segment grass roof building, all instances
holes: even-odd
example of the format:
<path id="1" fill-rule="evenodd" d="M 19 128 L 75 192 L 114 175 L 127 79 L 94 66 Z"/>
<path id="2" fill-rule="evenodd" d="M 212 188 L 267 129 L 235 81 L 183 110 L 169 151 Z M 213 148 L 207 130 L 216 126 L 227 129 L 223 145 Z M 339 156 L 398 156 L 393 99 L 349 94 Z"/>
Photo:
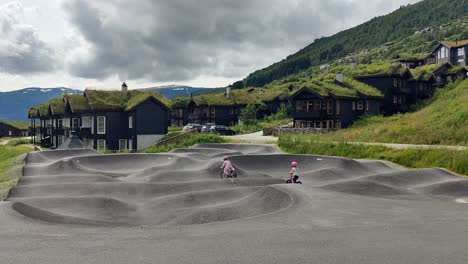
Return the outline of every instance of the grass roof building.
<path id="1" fill-rule="evenodd" d="M 156 92 L 128 91 L 125 82 L 120 90 L 98 90 L 86 89 L 82 95 L 74 94 L 55 99 L 30 109 L 28 116 L 33 119 L 39 118 L 42 126 L 41 132 L 42 144 L 46 146 L 57 147 L 64 143 L 73 130 L 83 142 L 85 146 L 97 149 L 122 150 L 132 150 L 141 149 L 156 143 L 166 135 L 167 131 L 170 109 L 168 105 L 169 101 Z"/>

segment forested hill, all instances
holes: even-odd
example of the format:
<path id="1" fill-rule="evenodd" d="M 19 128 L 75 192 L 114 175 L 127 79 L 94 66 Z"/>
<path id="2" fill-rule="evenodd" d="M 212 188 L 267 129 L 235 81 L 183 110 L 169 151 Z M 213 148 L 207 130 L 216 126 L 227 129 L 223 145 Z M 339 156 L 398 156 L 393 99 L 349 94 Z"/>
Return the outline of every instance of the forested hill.
<path id="1" fill-rule="evenodd" d="M 416 31 L 433 26 L 443 24 L 468 15 L 468 0 L 425 0 L 418 3 L 401 8 L 387 15 L 375 18 L 365 23 L 353 28 L 338 33 L 330 37 L 324 37 L 316 40 L 305 48 L 281 61 L 261 70 L 256 71 L 243 80 L 244 86 L 262 86 L 280 78 L 302 71 L 312 66 L 316 66 L 327 63 L 333 60 L 344 57 L 348 54 L 365 49 L 370 49 L 389 42 L 399 40 L 414 34 Z"/>

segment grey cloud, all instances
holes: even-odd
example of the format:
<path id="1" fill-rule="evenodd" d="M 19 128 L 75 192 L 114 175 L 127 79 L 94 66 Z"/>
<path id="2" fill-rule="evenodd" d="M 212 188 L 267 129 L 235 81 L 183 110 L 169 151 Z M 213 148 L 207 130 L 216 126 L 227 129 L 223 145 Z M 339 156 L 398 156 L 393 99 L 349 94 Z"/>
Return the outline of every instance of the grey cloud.
<path id="1" fill-rule="evenodd" d="M 123 79 L 136 79 L 141 78 L 153 81 L 176 81 L 189 80 L 201 75 L 229 77 L 241 77 L 256 69 L 266 66 L 278 60 L 312 42 L 315 38 L 334 33 L 346 26 L 355 25 L 377 15 L 391 11 L 396 6 L 389 6 L 388 1 L 310 0 L 242 0 L 232 1 L 208 0 L 202 1 L 180 0 L 145 0 L 135 1 L 113 0 L 103 1 L 81 0 L 66 1 L 65 7 L 71 22 L 79 31 L 90 46 L 88 56 L 76 58 L 70 62 L 69 69 L 72 74 L 86 78 L 104 78 L 116 74 Z M 413 2 L 417 0 L 399 0 L 392 2 Z"/>
<path id="2" fill-rule="evenodd" d="M 18 2 L 12 2 L 0 6 L 0 35 L 2 36 L 0 39 L 0 72 L 12 74 L 20 74 L 46 72 L 54 71 L 56 63 L 54 55 L 53 49 L 40 39 L 33 28 L 27 25 L 22 24 L 20 19 L 23 9 L 22 5 Z"/>

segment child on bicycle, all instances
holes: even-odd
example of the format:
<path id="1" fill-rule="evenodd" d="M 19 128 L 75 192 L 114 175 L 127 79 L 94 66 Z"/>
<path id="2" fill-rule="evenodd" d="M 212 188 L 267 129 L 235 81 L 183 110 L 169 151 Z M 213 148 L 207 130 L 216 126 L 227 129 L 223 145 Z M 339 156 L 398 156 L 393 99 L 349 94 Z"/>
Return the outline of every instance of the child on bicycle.
<path id="1" fill-rule="evenodd" d="M 224 159 L 224 161 L 221 167 L 222 170 L 223 168 L 223 176 L 225 177 L 229 177 L 229 176 L 235 169 L 227 156 L 225 156 Z"/>
<path id="2" fill-rule="evenodd" d="M 294 183 L 296 183 L 299 177 L 298 170 L 297 165 L 298 167 L 298 163 L 295 161 L 294 160 L 291 164 L 292 167 L 289 173 L 290 175 L 290 177 L 289 182 Z"/>

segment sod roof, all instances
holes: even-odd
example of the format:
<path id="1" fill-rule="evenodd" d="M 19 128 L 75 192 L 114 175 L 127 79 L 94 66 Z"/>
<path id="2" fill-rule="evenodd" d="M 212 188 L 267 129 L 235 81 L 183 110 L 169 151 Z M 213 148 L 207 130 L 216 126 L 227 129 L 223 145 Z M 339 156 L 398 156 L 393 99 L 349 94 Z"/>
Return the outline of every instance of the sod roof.
<path id="1" fill-rule="evenodd" d="M 464 40 L 458 41 L 456 42 L 452 42 L 446 41 L 440 42 L 443 44 L 450 47 L 460 47 L 466 45 L 468 45 L 468 39 Z"/>
<path id="2" fill-rule="evenodd" d="M 397 59 L 400 60 L 424 60 L 428 55 L 429 54 L 420 53 L 416 54 L 406 53 L 400 53 Z"/>
<path id="3" fill-rule="evenodd" d="M 27 130 L 29 128 L 30 124 L 29 122 L 23 121 L 1 121 L 0 123 L 3 123 L 19 129 L 22 130 Z"/>
<path id="4" fill-rule="evenodd" d="M 65 97 L 68 104 L 69 102 L 70 107 L 72 111 L 73 112 L 77 113 L 90 111 L 91 109 L 90 105 L 88 103 L 87 99 L 82 95 L 78 95 L 73 94 L 75 95 L 66 95 Z"/>
<path id="5" fill-rule="evenodd" d="M 165 98 L 158 93 L 153 91 L 146 92 L 133 90 L 134 91 L 129 91 L 124 95 L 121 91 L 91 90 L 85 90 L 85 95 L 88 101 L 90 107 L 94 110 L 104 110 L 111 111 L 128 110 L 132 109 L 139 104 L 152 97 L 158 101 L 167 108 L 169 108 L 169 100 Z"/>
<path id="6" fill-rule="evenodd" d="M 37 107 L 31 107 L 30 109 L 29 107 L 28 114 L 28 118 L 38 118 L 38 111 Z"/>
<path id="7" fill-rule="evenodd" d="M 226 106 L 241 105 L 256 104 L 260 104 L 260 102 L 257 98 L 255 93 L 251 93 L 246 89 L 240 89 L 238 90 L 232 90 L 229 97 L 224 94 L 226 93 L 216 93 L 197 96 L 193 97 L 193 101 L 200 106 Z"/>
<path id="8" fill-rule="evenodd" d="M 49 101 L 50 108 L 52 112 L 52 115 L 63 115 L 65 112 L 65 107 L 64 100 L 61 98 L 56 98 Z"/>
<path id="9" fill-rule="evenodd" d="M 38 112 L 38 117 L 47 116 L 48 114 L 49 103 L 43 103 L 37 106 Z"/>
<path id="10" fill-rule="evenodd" d="M 327 76 L 320 79 L 313 79 L 305 83 L 304 85 L 307 89 L 312 90 L 322 96 L 334 95 L 335 96 L 342 97 L 357 98 L 363 96 L 361 95 L 382 98 L 383 96 L 381 92 L 375 88 L 360 82 L 348 77 L 344 78 L 343 82 L 339 82 L 334 80 L 331 75 L 327 75 Z M 295 91 L 291 93 L 291 97 L 297 93 L 302 89 Z"/>
<path id="11" fill-rule="evenodd" d="M 448 69 L 448 74 L 455 74 L 461 71 L 466 71 L 468 70 L 464 67 L 460 66 L 453 66 L 452 68 Z"/>

